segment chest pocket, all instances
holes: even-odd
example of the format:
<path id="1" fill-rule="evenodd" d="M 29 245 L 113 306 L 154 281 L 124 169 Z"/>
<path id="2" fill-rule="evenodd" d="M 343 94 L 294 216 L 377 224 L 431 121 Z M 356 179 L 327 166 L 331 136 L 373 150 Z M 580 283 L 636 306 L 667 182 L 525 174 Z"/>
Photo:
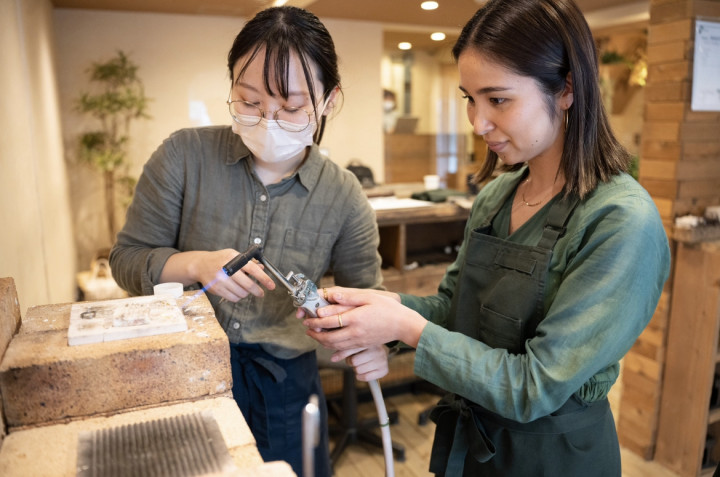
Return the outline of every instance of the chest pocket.
<path id="1" fill-rule="evenodd" d="M 336 235 L 331 233 L 320 233 L 295 229 L 288 229 L 285 233 L 280 263 L 278 267 L 284 273 L 294 272 L 303 274 L 317 283 L 328 267 L 330 262 L 332 247 L 335 241 Z"/>
<path id="2" fill-rule="evenodd" d="M 555 200 L 548 213 L 542 236 L 536 246 L 518 244 L 492 236 L 490 223 L 472 231 L 468 241 L 466 260 L 457 282 L 450 317 L 450 328 L 475 338 L 494 348 L 504 348 L 513 353 L 525 353 L 525 340 L 534 337 L 538 325 L 544 316 L 544 299 L 547 275 L 553 249 L 557 241 L 565 232 L 565 227 L 579 201 L 575 195 L 567 199 Z M 496 209 L 488 216 L 493 217 L 498 213 Z"/>
<path id="3" fill-rule="evenodd" d="M 547 253 L 530 247 L 507 243 L 483 234 L 474 234 L 469 240 L 467 258 L 458 287 L 456 320 L 454 324 L 455 330 L 473 337 L 494 348 L 503 348 L 512 353 L 524 353 L 524 343 L 534 332 L 534 325 L 542 312 L 542 307 L 544 288 L 542 279 L 548 258 Z"/>

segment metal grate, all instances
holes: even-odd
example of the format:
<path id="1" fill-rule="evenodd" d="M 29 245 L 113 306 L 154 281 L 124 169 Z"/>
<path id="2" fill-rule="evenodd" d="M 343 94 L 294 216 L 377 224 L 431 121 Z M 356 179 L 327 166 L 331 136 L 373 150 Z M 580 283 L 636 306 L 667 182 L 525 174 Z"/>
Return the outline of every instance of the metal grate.
<path id="1" fill-rule="evenodd" d="M 84 431 L 79 434 L 77 476 L 88 477 L 124 477 L 128 476 L 169 477 L 189 477 L 210 474 L 236 473 L 237 469 L 229 454 L 219 428 L 211 414 L 208 412 L 183 415 L 93 431 Z"/>

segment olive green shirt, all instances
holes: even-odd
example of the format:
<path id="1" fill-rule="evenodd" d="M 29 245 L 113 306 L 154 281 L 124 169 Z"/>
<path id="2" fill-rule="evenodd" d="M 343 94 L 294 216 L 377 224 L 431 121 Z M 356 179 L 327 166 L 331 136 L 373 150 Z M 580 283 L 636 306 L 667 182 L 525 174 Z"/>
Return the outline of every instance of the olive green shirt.
<path id="1" fill-rule="evenodd" d="M 419 341 L 415 361 L 415 373 L 445 389 L 458 394 L 502 416 L 521 422 L 528 422 L 554 412 L 573 394 L 587 403 L 605 398 L 618 376 L 620 359 L 626 354 L 652 317 L 670 269 L 670 255 L 667 237 L 655 205 L 645 190 L 629 175 L 623 174 L 613 178 L 609 183 L 602 183 L 579 204 L 569 220 L 566 233 L 556 242 L 549 268 L 544 299 L 546 316 L 537 328 L 535 336 L 525 342 L 525 354 L 512 354 L 503 349 L 494 349 L 477 340 L 445 328 L 458 273 L 465 259 L 465 247 L 461 247 L 457 260 L 449 267 L 436 295 L 428 297 L 402 296 L 402 302 L 430 320 Z M 518 230 L 508 235 L 512 199 L 511 195 L 493 221 L 493 235 L 515 243 L 534 246 L 538 243 L 551 205 L 546 205 Z M 501 191 L 516 187 L 524 170 L 501 175 L 482 189 L 474 203 L 465 234 L 480 226 L 504 195 Z"/>
<path id="2" fill-rule="evenodd" d="M 228 248 L 244 251 L 252 244 L 261 245 L 265 257 L 283 273 L 301 273 L 317 283 L 327 270 L 332 270 L 335 284 L 363 288 L 381 288 L 382 278 L 378 250 L 379 236 L 375 215 L 356 177 L 350 172 L 320 155 L 317 145 L 313 145 L 307 158 L 296 173 L 278 183 L 265 186 L 253 172 L 249 151 L 238 136 L 227 126 L 179 130 L 164 141 L 147 163 L 139 180 L 124 228 L 119 233 L 110 257 L 112 273 L 119 285 L 133 295 L 152 294 L 168 258 L 175 253 L 194 250 L 213 251 Z M 286 289 L 278 283 L 263 299 L 251 295 L 235 304 L 208 293 L 219 322 L 226 332 L 231 343 L 256 343 L 275 356 L 286 360 L 316 348 L 316 342 L 307 336 L 302 321 L 295 318 L 295 309 Z"/>

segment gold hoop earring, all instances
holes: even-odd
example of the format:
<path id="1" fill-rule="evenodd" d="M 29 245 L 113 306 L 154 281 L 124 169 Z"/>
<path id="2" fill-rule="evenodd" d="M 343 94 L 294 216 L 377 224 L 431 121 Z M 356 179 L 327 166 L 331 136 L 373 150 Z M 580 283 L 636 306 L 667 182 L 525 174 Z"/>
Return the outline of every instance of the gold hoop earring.
<path id="1" fill-rule="evenodd" d="M 569 109 L 567 110 L 565 110 L 565 130 L 567 133 L 569 122 Z"/>

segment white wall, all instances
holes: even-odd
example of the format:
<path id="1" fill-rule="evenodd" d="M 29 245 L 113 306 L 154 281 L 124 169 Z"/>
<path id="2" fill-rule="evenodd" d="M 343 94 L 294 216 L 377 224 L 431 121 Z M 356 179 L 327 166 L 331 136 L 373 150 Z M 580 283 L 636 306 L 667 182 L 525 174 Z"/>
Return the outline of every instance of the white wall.
<path id="1" fill-rule="evenodd" d="M 23 315 L 27 307 L 42 304 L 68 302 L 74 300 L 75 251 L 70 216 L 67 179 L 63 156 L 55 76 L 51 13 L 52 7 L 49 0 L 0 0 L 0 90 L 3 96 L 0 111 L 0 213 L 0 276 L 14 278 Z"/>
<path id="2" fill-rule="evenodd" d="M 381 72 L 382 45 L 383 35 L 381 23 L 355 22 L 322 19 L 332 36 L 339 56 L 341 80 L 344 92 L 344 104 L 338 115 L 328 123 L 322 145 L 329 150 L 331 159 L 344 167 L 353 159 L 357 159 L 372 168 L 377 181 L 384 182 L 384 153 Z"/>
<path id="3" fill-rule="evenodd" d="M 120 49 L 126 52 L 139 67 L 139 74 L 152 101 L 150 107 L 151 120 L 138 123 L 131 132 L 130 155 L 135 165 L 134 174 L 139 174 L 142 166 L 163 139 L 178 128 L 206 124 L 230 124 L 225 102 L 229 89 L 229 79 L 226 69 L 227 52 L 246 19 L 235 17 L 201 16 L 57 9 L 53 13 L 58 59 L 58 77 L 66 152 L 72 158 L 79 133 L 89 125 L 73 109 L 74 101 L 87 86 L 86 69 L 94 61 L 104 61 Z M 334 20 L 323 20 L 335 42 L 340 59 L 340 70 L 344 92 L 344 105 L 328 124 L 322 144 L 329 152 L 331 159 L 344 166 L 354 157 L 373 167 L 379 180 L 383 180 L 382 93 L 380 82 L 380 62 L 382 51 L 382 29 L 380 24 Z M 75 226 L 79 241 L 78 259 L 81 266 L 89 262 L 92 251 L 110 243 L 103 226 L 102 192 L 99 175 L 88 169 L 73 167 L 72 182 L 73 206 L 76 212 Z M 206 109 L 206 115 L 191 114 L 191 105 L 198 110 Z"/>

